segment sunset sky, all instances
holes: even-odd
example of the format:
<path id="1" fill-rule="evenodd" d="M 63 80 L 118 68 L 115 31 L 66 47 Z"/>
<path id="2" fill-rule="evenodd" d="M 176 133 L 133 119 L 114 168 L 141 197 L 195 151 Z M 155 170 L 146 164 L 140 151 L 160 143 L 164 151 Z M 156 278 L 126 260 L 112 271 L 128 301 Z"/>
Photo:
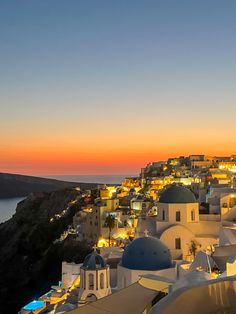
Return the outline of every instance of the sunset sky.
<path id="1" fill-rule="evenodd" d="M 181 155 L 198 154 L 225 155 L 236 154 L 236 1 L 201 0 L 197 1 L 140 0 L 63 0 L 18 1 L 2 0 L 0 6 L 0 172 L 6 172 L 39 175 L 82 174 L 135 174 L 149 162 Z"/>

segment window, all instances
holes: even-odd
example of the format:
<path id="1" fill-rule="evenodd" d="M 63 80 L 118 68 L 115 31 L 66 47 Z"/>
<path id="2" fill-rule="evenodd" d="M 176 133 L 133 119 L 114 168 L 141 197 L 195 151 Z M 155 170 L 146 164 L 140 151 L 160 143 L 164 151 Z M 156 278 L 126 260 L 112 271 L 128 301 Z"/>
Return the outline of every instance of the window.
<path id="1" fill-rule="evenodd" d="M 101 273 L 100 278 L 100 289 L 104 289 L 104 275 L 105 274 Z"/>
<path id="2" fill-rule="evenodd" d="M 93 274 L 89 274 L 89 289 L 92 290 L 94 289 L 94 275 Z"/>
<path id="3" fill-rule="evenodd" d="M 231 197 L 229 201 L 229 208 L 231 208 L 235 206 L 236 202 L 236 198 L 235 197 Z"/>
<path id="4" fill-rule="evenodd" d="M 162 213 L 162 219 L 164 222 L 165 218 L 165 210 L 163 210 Z"/>
<path id="5" fill-rule="evenodd" d="M 180 211 L 177 211 L 176 214 L 176 221 L 179 222 L 181 221 L 181 215 Z"/>
<path id="6" fill-rule="evenodd" d="M 195 219 L 195 211 L 193 209 L 191 212 L 191 220 L 194 221 Z"/>
<path id="7" fill-rule="evenodd" d="M 175 248 L 176 250 L 180 250 L 181 248 L 181 239 L 180 238 L 176 238 L 175 241 Z"/>

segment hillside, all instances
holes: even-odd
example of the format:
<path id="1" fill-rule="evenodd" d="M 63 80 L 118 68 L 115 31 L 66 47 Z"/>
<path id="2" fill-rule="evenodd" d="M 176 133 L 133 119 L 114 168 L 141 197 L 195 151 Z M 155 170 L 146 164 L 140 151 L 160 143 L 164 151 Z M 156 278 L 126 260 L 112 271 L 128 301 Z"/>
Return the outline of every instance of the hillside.
<path id="1" fill-rule="evenodd" d="M 28 195 L 33 192 L 50 192 L 62 189 L 75 187 L 79 186 L 84 189 L 91 189 L 96 187 L 96 184 L 91 183 L 80 183 L 61 181 L 53 179 L 49 179 L 43 178 L 16 174 L 0 173 L 0 198 L 22 197 Z"/>
<path id="2" fill-rule="evenodd" d="M 76 241 L 73 237 L 60 242 L 55 243 L 55 240 L 59 238 L 68 225 L 72 224 L 73 218 L 76 212 L 81 210 L 81 206 L 85 204 L 83 193 L 74 189 L 66 189 L 53 192 L 34 195 L 32 194 L 23 201 L 18 204 L 15 215 L 9 220 L 4 223 L 0 224 L 0 303 L 1 313 L 14 314 L 18 312 L 21 307 L 49 290 L 52 284 L 57 284 L 61 277 L 61 261 L 76 262 L 82 262 L 85 256 L 89 251 L 87 244 Z M 50 219 L 60 213 L 60 218 L 56 219 L 52 222 Z M 61 215 L 64 211 L 65 215 Z"/>

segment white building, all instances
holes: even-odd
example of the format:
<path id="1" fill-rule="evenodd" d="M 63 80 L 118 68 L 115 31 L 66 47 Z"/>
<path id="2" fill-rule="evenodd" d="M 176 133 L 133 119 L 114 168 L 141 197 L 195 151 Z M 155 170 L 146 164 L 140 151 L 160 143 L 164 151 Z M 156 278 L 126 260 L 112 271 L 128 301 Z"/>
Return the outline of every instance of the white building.
<path id="1" fill-rule="evenodd" d="M 81 264 L 62 262 L 62 277 L 61 279 L 62 283 L 61 285 L 62 289 L 69 289 L 77 279 L 79 277 L 80 273 L 80 268 L 82 264 Z"/>
<path id="2" fill-rule="evenodd" d="M 101 255 L 100 255 L 94 250 L 93 252 L 86 256 L 83 265 L 80 269 L 80 286 L 79 297 L 80 303 L 85 303 L 99 299 L 111 294 L 110 279 L 110 269 Z"/>
<path id="3" fill-rule="evenodd" d="M 230 210 L 229 209 L 231 205 L 230 199 L 233 195 L 236 199 L 236 190 L 231 188 L 228 186 L 217 184 L 219 185 L 214 185 L 210 187 L 209 191 L 206 196 L 206 201 L 209 205 L 209 210 L 210 214 L 224 214 L 226 211 L 226 209 Z"/>
<path id="4" fill-rule="evenodd" d="M 169 248 L 174 259 L 182 259 L 191 258 L 191 251 L 193 251 L 193 246 L 198 248 L 205 249 L 208 247 L 218 243 L 218 239 L 220 222 L 220 218 L 216 215 L 199 215 L 199 205 L 193 193 L 188 189 L 181 186 L 173 185 L 168 188 L 161 194 L 158 205 L 158 211 L 156 221 L 156 229 L 157 235 L 167 246 Z"/>

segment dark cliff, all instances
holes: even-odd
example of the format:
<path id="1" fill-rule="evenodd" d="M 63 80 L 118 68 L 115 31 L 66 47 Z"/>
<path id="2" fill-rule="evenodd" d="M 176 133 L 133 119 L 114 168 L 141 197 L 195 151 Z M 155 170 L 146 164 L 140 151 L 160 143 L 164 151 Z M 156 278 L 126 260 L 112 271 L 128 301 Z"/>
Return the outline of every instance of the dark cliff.
<path id="1" fill-rule="evenodd" d="M 61 242 L 54 243 L 72 221 L 75 212 L 80 210 L 85 201 L 81 192 L 74 189 L 66 189 L 54 192 L 32 195 L 18 204 L 16 214 L 8 221 L 0 225 L 0 307 L 2 313 L 15 314 L 24 305 L 48 290 L 52 284 L 57 284 L 61 274 L 61 262 L 64 260 L 69 261 L 81 262 L 89 249 L 86 243 L 81 243 L 72 238 L 67 239 Z M 60 218 L 50 219 L 60 214 Z"/>
<path id="2" fill-rule="evenodd" d="M 97 184 L 89 183 L 80 183 L 61 181 L 53 179 L 49 179 L 37 177 L 29 176 L 14 174 L 0 173 L 0 198 L 6 198 L 26 196 L 33 192 L 49 192 L 57 190 L 66 188 L 79 186 L 84 189 L 88 189 L 95 188 Z"/>

